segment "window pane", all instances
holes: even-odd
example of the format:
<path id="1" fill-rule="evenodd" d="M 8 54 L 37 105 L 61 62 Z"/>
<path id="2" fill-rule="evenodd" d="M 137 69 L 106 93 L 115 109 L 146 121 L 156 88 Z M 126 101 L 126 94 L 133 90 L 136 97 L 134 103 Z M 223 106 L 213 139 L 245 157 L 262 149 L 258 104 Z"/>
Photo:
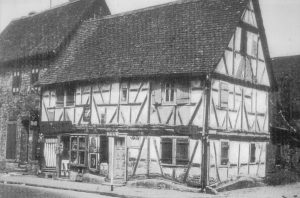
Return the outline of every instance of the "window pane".
<path id="1" fill-rule="evenodd" d="M 71 150 L 77 150 L 78 148 L 77 137 L 71 137 Z"/>
<path id="2" fill-rule="evenodd" d="M 71 87 L 69 87 L 66 91 L 66 106 L 73 106 L 75 102 L 75 88 Z"/>
<path id="3" fill-rule="evenodd" d="M 108 163 L 108 137 L 106 136 L 101 136 L 100 139 L 100 163 L 104 163 L 104 162 Z"/>
<path id="4" fill-rule="evenodd" d="M 61 88 L 60 88 L 56 90 L 56 106 L 61 107 L 64 105 L 64 90 Z"/>
<path id="5" fill-rule="evenodd" d="M 127 100 L 127 88 L 122 88 L 122 93 L 121 100 L 122 102 L 126 102 Z"/>
<path id="6" fill-rule="evenodd" d="M 80 137 L 79 140 L 79 150 L 85 150 L 86 148 L 86 138 L 84 137 Z"/>
<path id="7" fill-rule="evenodd" d="M 227 108 L 228 106 L 228 99 L 229 95 L 228 84 L 226 83 L 221 83 L 220 86 L 220 107 L 222 107 Z"/>
<path id="8" fill-rule="evenodd" d="M 161 149 L 162 155 L 161 159 L 162 163 L 171 164 L 172 164 L 172 139 L 168 138 L 163 138 L 161 141 Z"/>
<path id="9" fill-rule="evenodd" d="M 177 142 L 176 145 L 176 164 L 179 165 L 184 165 L 188 164 L 189 161 L 188 156 L 189 143 L 188 139 L 177 139 L 176 142 Z"/>
<path id="10" fill-rule="evenodd" d="M 256 155 L 255 157 L 256 149 L 256 145 L 255 144 L 251 144 L 250 147 L 250 162 L 252 163 L 256 162 Z"/>
<path id="11" fill-rule="evenodd" d="M 77 151 L 71 151 L 71 163 L 76 164 L 78 163 L 77 156 Z"/>
<path id="12" fill-rule="evenodd" d="M 78 155 L 79 160 L 78 160 L 80 165 L 84 165 L 85 163 L 85 151 L 80 151 Z"/>
<path id="13" fill-rule="evenodd" d="M 229 153 L 229 142 L 221 142 L 221 165 L 227 165 L 229 161 L 228 155 Z"/>

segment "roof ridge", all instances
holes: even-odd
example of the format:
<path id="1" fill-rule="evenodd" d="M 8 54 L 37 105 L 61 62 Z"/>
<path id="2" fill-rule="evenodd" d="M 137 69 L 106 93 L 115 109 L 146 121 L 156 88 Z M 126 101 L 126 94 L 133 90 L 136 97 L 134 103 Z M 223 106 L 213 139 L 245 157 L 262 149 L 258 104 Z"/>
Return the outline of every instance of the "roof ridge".
<path id="1" fill-rule="evenodd" d="M 172 5 L 182 4 L 194 2 L 206 1 L 204 0 L 177 0 L 173 1 L 161 4 L 151 6 L 137 9 L 135 10 L 126 11 L 119 13 L 108 15 L 105 16 L 100 18 L 92 18 L 86 21 L 89 22 L 94 22 L 103 20 L 108 19 L 120 17 L 124 16 L 131 15 L 139 13 L 146 11 L 154 10 L 160 8 L 166 7 Z"/>
<path id="2" fill-rule="evenodd" d="M 273 57 L 272 60 L 274 60 L 277 59 L 275 60 L 287 58 L 300 57 L 300 54 L 296 54 L 298 55 L 289 55 L 281 56 Z"/>
<path id="3" fill-rule="evenodd" d="M 57 5 L 50 8 L 44 9 L 46 10 L 41 10 L 40 12 L 36 12 L 35 14 L 23 16 L 16 18 L 12 19 L 11 22 L 13 22 L 19 20 L 28 18 L 36 16 L 52 10 L 53 10 L 69 5 L 76 3 L 80 1 L 85 1 L 83 0 L 73 0 L 75 1 L 70 1 L 60 4 Z"/>

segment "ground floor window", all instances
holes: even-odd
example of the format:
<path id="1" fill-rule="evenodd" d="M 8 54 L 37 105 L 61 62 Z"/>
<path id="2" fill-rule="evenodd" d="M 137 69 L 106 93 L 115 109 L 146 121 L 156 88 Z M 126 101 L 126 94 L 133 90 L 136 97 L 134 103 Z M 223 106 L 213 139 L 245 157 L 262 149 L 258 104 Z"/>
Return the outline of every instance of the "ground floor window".
<path id="1" fill-rule="evenodd" d="M 221 143 L 221 165 L 228 165 L 229 161 L 229 142 L 225 141 L 224 141 L 222 142 Z"/>
<path id="2" fill-rule="evenodd" d="M 162 138 L 161 141 L 161 154 L 162 152 L 161 158 L 161 162 L 165 164 L 180 165 L 187 165 L 189 161 L 189 140 L 186 138 Z"/>
<path id="3" fill-rule="evenodd" d="M 71 136 L 70 143 L 71 141 L 71 152 L 70 161 L 71 165 L 76 165 L 85 166 L 86 164 L 87 147 L 87 143 L 86 136 Z"/>
<path id="4" fill-rule="evenodd" d="M 253 143 L 251 143 L 250 146 L 250 163 L 255 163 L 256 161 L 256 154 L 255 156 L 256 150 L 256 145 Z"/>
<path id="5" fill-rule="evenodd" d="M 89 137 L 89 164 L 88 162 L 90 170 L 91 169 L 98 170 L 101 163 L 108 163 L 108 138 L 107 136 L 91 135 Z"/>

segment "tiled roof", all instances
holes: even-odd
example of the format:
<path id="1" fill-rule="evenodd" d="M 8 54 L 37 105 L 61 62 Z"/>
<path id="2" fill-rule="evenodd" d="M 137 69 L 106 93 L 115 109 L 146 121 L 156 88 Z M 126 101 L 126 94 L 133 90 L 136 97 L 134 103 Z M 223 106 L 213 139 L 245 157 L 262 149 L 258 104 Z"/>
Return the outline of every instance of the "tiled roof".
<path id="1" fill-rule="evenodd" d="M 159 75 L 182 74 L 201 74 L 211 72 L 221 57 L 230 40 L 241 17 L 242 11 L 246 8 L 247 0 L 185 0 L 122 14 L 108 16 L 101 19 L 88 21 L 83 23 L 67 50 L 62 55 L 56 63 L 40 81 L 41 84 L 49 84 L 85 80 L 90 79 L 146 76 Z"/>
<path id="2" fill-rule="evenodd" d="M 55 54 L 63 45 L 66 40 L 71 34 L 76 29 L 83 19 L 87 18 L 91 14 L 103 12 L 103 13 L 110 14 L 104 0 L 78 0 L 73 2 L 29 16 L 12 21 L 0 35 L 0 63 L 17 60 L 22 58 L 26 58 L 34 56 L 50 54 Z M 99 6 L 103 7 L 101 12 Z"/>

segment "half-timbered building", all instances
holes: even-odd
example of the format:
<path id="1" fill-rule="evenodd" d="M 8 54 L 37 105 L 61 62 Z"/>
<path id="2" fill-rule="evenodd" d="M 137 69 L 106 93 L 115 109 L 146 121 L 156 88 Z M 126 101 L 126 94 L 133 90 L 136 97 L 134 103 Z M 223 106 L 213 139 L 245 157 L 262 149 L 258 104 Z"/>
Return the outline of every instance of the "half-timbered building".
<path id="1" fill-rule="evenodd" d="M 63 51 L 68 44 L 74 33 L 83 20 L 110 14 L 105 2 L 100 0 L 79 0 L 71 2 L 37 13 L 32 12 L 27 16 L 12 21 L 3 31 L 0 35 L 0 136 L 1 140 L 0 149 L 0 164 L 1 169 L 12 170 L 16 170 L 19 165 L 32 164 L 36 164 L 36 160 L 39 154 L 37 146 L 39 137 L 39 107 L 40 97 L 39 88 L 34 86 L 42 74 L 46 71 L 50 64 L 56 60 L 57 55 Z"/>
<path id="2" fill-rule="evenodd" d="M 79 29 L 66 51 L 44 76 L 40 81 L 42 88 L 41 117 L 41 131 L 45 137 L 45 146 L 44 155 L 47 166 L 57 167 L 59 174 L 66 175 L 77 172 L 88 172 L 124 182 L 140 178 L 160 177 L 194 185 L 206 186 L 242 176 L 265 177 L 266 147 L 269 140 L 269 112 L 268 107 L 269 93 L 274 84 L 268 49 L 258 0 L 189 0 L 175 2 L 126 13 L 118 14 L 84 22 Z M 59 145 L 60 151 L 56 156 L 55 145 Z"/>

